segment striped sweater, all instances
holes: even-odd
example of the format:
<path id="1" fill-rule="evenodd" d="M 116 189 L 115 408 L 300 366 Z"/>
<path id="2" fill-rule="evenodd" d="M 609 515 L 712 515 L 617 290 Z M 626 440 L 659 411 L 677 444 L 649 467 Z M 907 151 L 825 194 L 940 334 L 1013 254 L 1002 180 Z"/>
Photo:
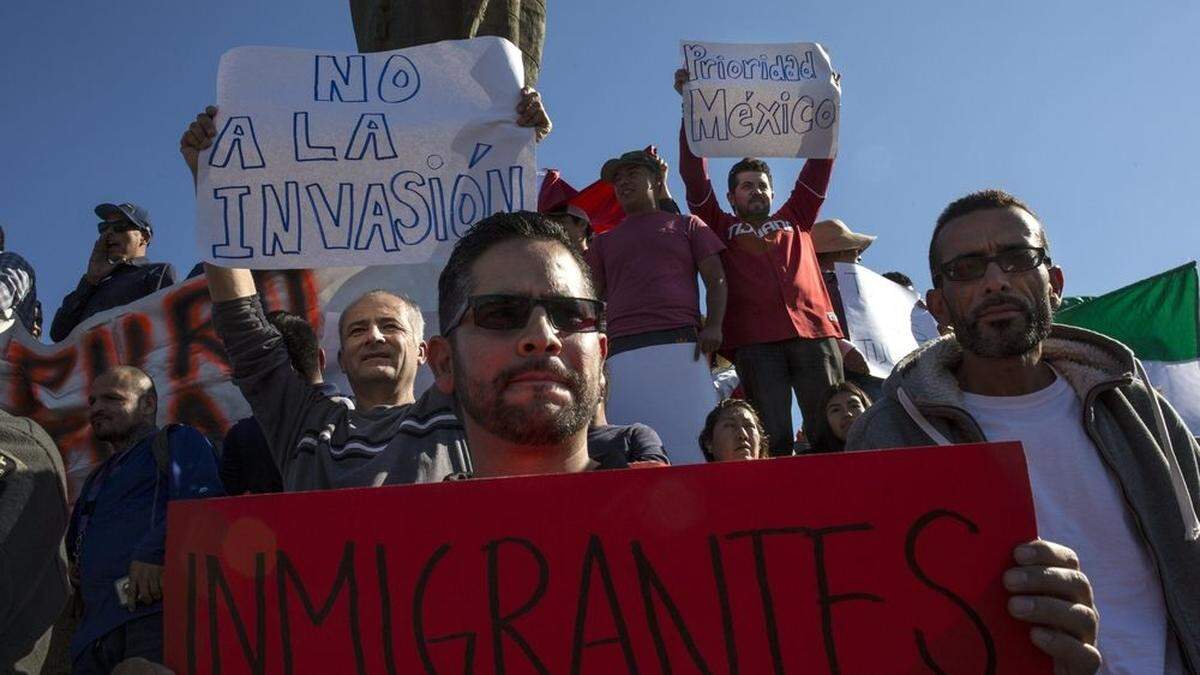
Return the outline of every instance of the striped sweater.
<path id="1" fill-rule="evenodd" d="M 440 481 L 452 473 L 470 470 L 464 429 L 454 413 L 453 400 L 431 387 L 413 404 L 357 410 L 349 399 L 326 394 L 308 383 L 293 369 L 281 337 L 266 319 L 258 296 L 253 296 L 214 304 L 213 321 L 233 367 L 234 379 L 261 425 L 282 476 L 285 492 Z"/>

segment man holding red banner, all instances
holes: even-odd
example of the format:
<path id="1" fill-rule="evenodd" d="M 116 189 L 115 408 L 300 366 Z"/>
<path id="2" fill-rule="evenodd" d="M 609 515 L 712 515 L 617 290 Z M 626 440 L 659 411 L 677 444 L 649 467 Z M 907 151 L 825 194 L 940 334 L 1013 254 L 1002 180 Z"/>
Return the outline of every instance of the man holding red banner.
<path id="1" fill-rule="evenodd" d="M 1031 634 L 1036 645 L 1056 658 L 1061 670 L 1094 668 L 1103 654 L 1106 673 L 1200 673 L 1200 522 L 1196 514 L 1200 485 L 1200 449 L 1179 416 L 1154 389 L 1128 347 L 1093 332 L 1050 323 L 1061 298 L 1064 272 L 1050 261 L 1045 229 L 1027 205 L 1001 190 L 985 190 L 951 202 L 938 219 L 928 251 L 933 287 L 926 296 L 929 310 L 954 332 L 919 349 L 899 363 L 884 385 L 884 397 L 852 426 L 846 449 L 905 447 L 934 441 L 939 444 L 1018 440 L 1024 444 L 1040 537 L 1070 546 L 1078 555 L 1056 555 L 1048 568 L 1005 577 L 1006 587 L 1020 594 L 1009 604 L 1013 615 L 1037 625 Z M 1081 578 L 1080 563 L 1087 566 L 1092 589 L 1068 581 Z M 1025 597 L 1031 589 L 1050 597 Z M 1097 633 L 1096 608 L 1103 617 Z"/>
<path id="2" fill-rule="evenodd" d="M 729 174 L 727 198 L 735 214 L 722 210 L 708 175 L 706 161 L 691 152 L 681 123 L 679 167 L 690 211 L 710 225 L 725 244 L 721 257 L 729 287 L 728 311 L 724 314 L 723 353 L 731 357 L 750 400 L 761 413 L 774 456 L 793 454 L 791 407 L 793 390 L 803 415 L 805 436 L 812 436 L 811 421 L 820 417 L 819 402 L 827 388 L 843 380 L 842 361 L 837 341 L 843 334 L 820 272 L 810 233 L 824 199 L 833 166 L 833 159 L 808 159 L 787 202 L 776 213 L 771 211 L 773 181 L 766 162 L 748 157 L 735 164 Z M 680 93 L 689 74 L 682 68 L 675 73 L 675 90 Z"/>

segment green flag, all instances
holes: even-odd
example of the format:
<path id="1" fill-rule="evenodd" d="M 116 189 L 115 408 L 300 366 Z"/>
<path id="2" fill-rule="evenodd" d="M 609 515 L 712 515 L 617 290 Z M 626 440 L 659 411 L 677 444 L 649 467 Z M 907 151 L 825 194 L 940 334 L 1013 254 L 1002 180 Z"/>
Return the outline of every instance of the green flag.
<path id="1" fill-rule="evenodd" d="M 1143 363 L 1153 386 L 1161 392 L 1177 410 L 1193 433 L 1200 433 L 1200 286 L 1195 261 L 1098 297 L 1078 301 L 1056 313 L 1055 321 L 1092 330 L 1116 339 L 1129 346 Z"/>

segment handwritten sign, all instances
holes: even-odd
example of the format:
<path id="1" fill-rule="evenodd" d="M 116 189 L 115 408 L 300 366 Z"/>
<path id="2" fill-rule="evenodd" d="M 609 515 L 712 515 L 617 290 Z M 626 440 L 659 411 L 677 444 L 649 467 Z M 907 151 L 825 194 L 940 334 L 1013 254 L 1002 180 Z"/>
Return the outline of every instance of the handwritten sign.
<path id="1" fill-rule="evenodd" d="M 849 263 L 834 263 L 850 341 L 864 358 L 872 376 L 886 378 L 901 359 L 916 349 L 920 344 L 938 337 L 937 324 L 916 293 L 860 265 Z"/>
<path id="2" fill-rule="evenodd" d="M 682 90 L 685 133 L 691 152 L 704 157 L 804 157 L 827 158 L 836 156 L 840 108 L 840 86 L 827 53 L 820 44 L 813 43 L 769 44 L 725 44 L 684 40 L 682 46 L 684 65 L 690 75 Z"/>
<path id="3" fill-rule="evenodd" d="M 1050 663 L 1029 642 L 1028 627 L 1007 616 L 1001 578 L 1016 544 L 1035 538 L 1035 521 L 1023 454 L 1017 443 L 885 451 L 653 469 L 488 480 L 171 503 L 169 514 L 164 621 L 167 663 L 176 673 L 670 673 L 1050 673 Z"/>
<path id="4" fill-rule="evenodd" d="M 523 71 L 520 52 L 505 39 L 486 37 L 369 54 L 352 54 L 253 46 L 234 49 L 222 55 L 218 77 L 216 135 L 212 148 L 201 157 L 198 179 L 198 241 L 202 258 L 212 263 L 257 268 L 289 268 L 424 263 L 443 257 L 467 227 L 494 212 L 522 210 L 535 199 L 533 131 L 514 124 Z"/>

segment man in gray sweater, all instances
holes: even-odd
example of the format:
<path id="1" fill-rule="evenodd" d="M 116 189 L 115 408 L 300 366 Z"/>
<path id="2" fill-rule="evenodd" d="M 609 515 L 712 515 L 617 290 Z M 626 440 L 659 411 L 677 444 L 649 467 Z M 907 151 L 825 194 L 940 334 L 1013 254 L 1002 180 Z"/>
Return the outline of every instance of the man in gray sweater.
<path id="1" fill-rule="evenodd" d="M 1000 190 L 973 193 L 950 204 L 938 219 L 928 253 L 934 288 L 927 295 L 929 310 L 954 332 L 920 348 L 899 364 L 884 385 L 884 398 L 855 422 L 846 443 L 847 450 L 1018 439 L 1024 446 L 1041 540 L 1018 548 L 1033 563 L 1007 572 L 1002 581 L 1012 594 L 1010 612 L 1033 625 L 1032 641 L 1056 659 L 1056 673 L 1091 673 L 1103 662 L 1106 673 L 1200 673 L 1200 524 L 1196 514 L 1200 492 L 1199 451 L 1192 435 L 1168 403 L 1155 392 L 1129 348 L 1095 333 L 1050 323 L 1063 289 L 1063 271 L 1052 264 L 1045 229 L 1027 205 Z"/>
<path id="2" fill-rule="evenodd" d="M 462 426 L 453 411 L 453 399 L 432 388 L 416 400 L 413 388 L 417 369 L 424 361 L 423 322 L 420 309 L 411 299 L 390 291 L 374 290 L 358 298 L 344 310 L 339 321 L 340 347 L 337 358 L 349 381 L 354 400 L 331 394 L 312 384 L 294 369 L 280 333 L 268 322 L 250 270 L 205 265 L 213 307 L 213 321 L 233 367 L 234 380 L 246 398 L 265 435 L 287 491 L 373 486 L 388 484 L 440 481 L 449 474 L 470 470 Z M 217 109 L 209 107 L 181 138 L 181 152 L 194 177 L 198 153 L 210 145 L 216 130 L 211 120 Z"/>

